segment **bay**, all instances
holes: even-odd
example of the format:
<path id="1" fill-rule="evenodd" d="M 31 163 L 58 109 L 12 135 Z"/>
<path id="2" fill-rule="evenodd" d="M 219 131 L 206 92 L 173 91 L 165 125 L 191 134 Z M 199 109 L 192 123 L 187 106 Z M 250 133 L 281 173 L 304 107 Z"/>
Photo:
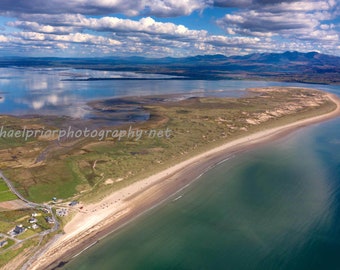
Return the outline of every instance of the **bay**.
<path id="1" fill-rule="evenodd" d="M 243 95 L 246 88 L 253 87 L 260 87 L 280 85 L 293 86 L 309 86 L 332 91 L 337 88 L 336 86 L 320 85 L 310 85 L 294 83 L 287 83 L 264 81 L 228 80 L 218 80 L 214 81 L 198 80 L 164 80 L 164 75 L 146 74 L 148 75 L 128 72 L 115 72 L 58 68 L 0 68 L 0 114 L 9 114 L 16 115 L 29 114 L 62 115 L 70 116 L 76 118 L 87 118 L 91 114 L 90 109 L 86 104 L 88 101 L 115 97 L 152 95 L 167 94 L 183 94 L 187 96 L 228 96 L 235 97 Z M 128 80 L 68 81 L 66 80 L 77 78 L 84 79 L 93 77 L 100 78 L 128 78 L 132 77 L 149 78 L 153 78 L 153 80 Z"/>

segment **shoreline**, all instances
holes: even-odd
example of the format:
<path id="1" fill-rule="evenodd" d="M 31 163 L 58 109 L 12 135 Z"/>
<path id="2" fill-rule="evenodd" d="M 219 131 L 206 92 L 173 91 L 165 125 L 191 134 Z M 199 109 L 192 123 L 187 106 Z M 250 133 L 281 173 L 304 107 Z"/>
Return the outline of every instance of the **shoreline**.
<path id="1" fill-rule="evenodd" d="M 44 248 L 44 252 L 26 269 L 56 269 L 59 265 L 63 265 L 89 248 L 105 237 L 127 224 L 146 212 L 156 207 L 163 202 L 174 196 L 184 189 L 207 171 L 228 159 L 234 155 L 276 139 L 283 137 L 295 130 L 305 126 L 328 120 L 340 115 L 340 99 L 332 94 L 327 93 L 327 97 L 333 101 L 337 106 L 335 110 L 325 114 L 301 120 L 281 126 L 272 128 L 247 135 L 241 138 L 233 140 L 182 162 L 156 174 L 136 182 L 113 193 L 97 203 L 85 205 L 83 211 L 76 214 L 72 219 L 64 228 L 65 233 L 53 241 L 51 245 Z"/>

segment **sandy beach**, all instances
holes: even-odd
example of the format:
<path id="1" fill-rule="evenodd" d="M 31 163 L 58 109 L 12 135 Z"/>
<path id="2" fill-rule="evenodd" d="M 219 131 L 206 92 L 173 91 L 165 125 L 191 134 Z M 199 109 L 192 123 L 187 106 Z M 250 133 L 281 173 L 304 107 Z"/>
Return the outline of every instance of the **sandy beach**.
<path id="1" fill-rule="evenodd" d="M 65 233 L 52 241 L 27 269 L 51 269 L 63 262 L 66 262 L 79 253 L 96 242 L 153 207 L 154 207 L 187 186 L 205 172 L 224 160 L 236 153 L 238 153 L 272 140 L 279 138 L 299 128 L 333 118 L 340 115 L 340 99 L 328 93 L 328 97 L 337 104 L 336 110 L 326 114 L 303 120 L 282 126 L 261 131 L 235 140 L 184 161 L 159 173 L 134 183 L 109 195 L 101 201 L 94 204 L 84 205 L 82 210 L 75 215 L 72 219 L 64 228 Z"/>

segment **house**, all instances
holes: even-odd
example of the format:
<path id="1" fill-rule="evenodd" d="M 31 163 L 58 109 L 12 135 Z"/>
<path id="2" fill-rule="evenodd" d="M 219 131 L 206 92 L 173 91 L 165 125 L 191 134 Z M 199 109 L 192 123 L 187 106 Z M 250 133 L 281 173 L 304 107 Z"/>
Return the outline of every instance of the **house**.
<path id="1" fill-rule="evenodd" d="M 16 225 L 16 226 L 13 230 L 9 232 L 10 235 L 14 237 L 26 231 L 26 229 L 27 228 L 23 227 L 23 225 L 19 224 L 21 225 Z"/>
<path id="2" fill-rule="evenodd" d="M 0 248 L 1 248 L 7 245 L 8 243 L 8 241 L 6 240 L 2 240 L 4 241 L 0 241 Z"/>
<path id="3" fill-rule="evenodd" d="M 13 230 L 16 235 L 23 233 L 26 229 L 24 229 L 26 228 L 22 226 L 24 225 L 19 224 L 21 225 L 17 225 L 14 230 Z"/>
<path id="4" fill-rule="evenodd" d="M 33 218 L 31 218 L 27 221 L 32 224 L 38 222 L 38 220 L 37 219 L 32 217 Z"/>
<path id="5" fill-rule="evenodd" d="M 37 217 L 38 215 L 38 213 L 34 212 L 34 214 L 33 212 L 31 216 L 33 217 Z"/>
<path id="6" fill-rule="evenodd" d="M 32 226 L 33 231 L 34 230 L 39 228 L 39 226 L 38 225 L 34 223 Z"/>
<path id="7" fill-rule="evenodd" d="M 50 224 L 54 224 L 54 219 L 53 218 L 48 216 L 48 217 L 45 218 L 46 222 L 48 222 Z"/>

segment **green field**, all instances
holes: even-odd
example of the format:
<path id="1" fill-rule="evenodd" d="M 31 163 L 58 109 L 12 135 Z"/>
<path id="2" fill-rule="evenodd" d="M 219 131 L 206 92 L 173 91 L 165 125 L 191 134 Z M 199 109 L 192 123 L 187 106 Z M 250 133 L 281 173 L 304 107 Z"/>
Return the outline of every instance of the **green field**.
<path id="1" fill-rule="evenodd" d="M 0 252 L 5 250 L 9 248 L 16 243 L 15 242 L 15 241 L 9 238 L 2 238 L 0 241 L 6 240 L 8 243 L 8 244 L 1 248 L 0 247 Z"/>
<path id="2" fill-rule="evenodd" d="M 15 195 L 11 192 L 6 184 L 3 180 L 0 180 L 0 202 L 8 201 L 17 199 L 16 195 Z"/>
<path id="3" fill-rule="evenodd" d="M 19 255 L 19 256 L 23 256 L 27 258 L 34 253 L 35 249 L 39 242 L 39 239 L 36 237 L 22 243 L 22 244 L 14 248 L 5 248 L 6 252 L 2 253 L 0 257 L 0 267 L 2 267 L 12 259 Z M 14 243 L 10 242 L 11 246 L 12 245 Z"/>

